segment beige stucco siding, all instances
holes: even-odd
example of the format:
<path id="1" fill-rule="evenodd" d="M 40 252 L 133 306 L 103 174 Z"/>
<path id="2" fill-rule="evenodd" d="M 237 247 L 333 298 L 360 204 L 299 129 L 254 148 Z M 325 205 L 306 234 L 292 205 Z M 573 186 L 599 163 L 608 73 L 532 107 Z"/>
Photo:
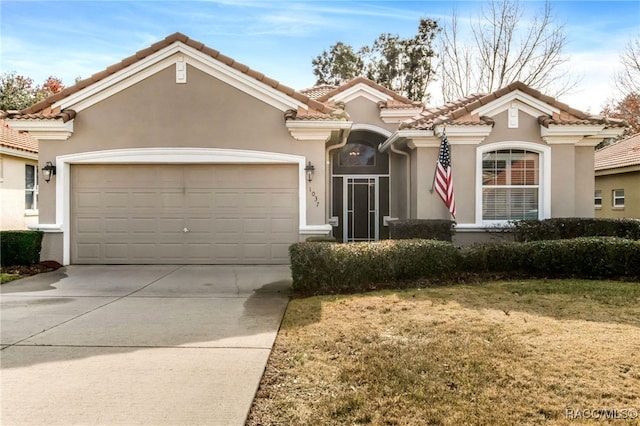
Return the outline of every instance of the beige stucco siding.
<path id="1" fill-rule="evenodd" d="M 501 142 L 523 143 L 539 145 L 541 150 L 548 150 L 551 170 L 549 183 L 551 203 L 550 210 L 551 217 L 593 217 L 593 147 L 587 146 L 576 147 L 573 143 L 548 145 L 541 137 L 538 119 L 520 110 L 517 128 L 509 128 L 507 111 L 492 117 L 495 123 L 489 135 L 479 144 L 464 142 L 456 142 L 455 131 L 450 131 L 449 141 L 451 146 L 452 169 L 457 211 L 456 222 L 463 224 L 479 223 L 481 219 L 476 217 L 476 205 L 478 186 L 477 156 L 482 147 Z M 411 218 L 445 218 L 449 217 L 445 207 L 437 195 L 428 191 L 431 185 L 439 147 L 431 147 L 412 150 L 411 174 L 413 184 L 411 192 Z M 547 185 L 541 184 L 542 192 Z"/>
<path id="2" fill-rule="evenodd" d="M 349 115 L 352 122 L 359 124 L 367 124 L 379 127 L 393 133 L 397 128 L 398 124 L 392 124 L 384 123 L 380 117 L 380 110 L 376 102 L 373 101 L 364 97 L 358 97 L 345 103 L 345 110 Z"/>
<path id="3" fill-rule="evenodd" d="M 521 141 L 544 144 L 540 134 L 540 126 L 536 117 L 534 117 L 522 111 L 518 113 L 518 128 L 508 128 L 508 113 L 505 111 L 493 117 L 495 123 L 490 134 L 486 137 L 482 143 L 484 145 L 498 142 L 509 141 Z"/>
<path id="4" fill-rule="evenodd" d="M 595 210 L 595 217 L 624 218 L 635 218 L 640 219 L 640 170 L 623 173 L 619 173 L 603 175 L 599 175 L 595 177 L 595 190 L 602 190 L 602 207 Z M 624 207 L 613 207 L 612 191 L 616 189 L 624 189 L 625 193 L 625 203 Z M 607 171 L 601 173 L 612 172 Z"/>
<path id="5" fill-rule="evenodd" d="M 215 148 L 258 151 L 292 155 L 302 157 L 316 166 L 313 182 L 307 184 L 306 193 L 324 194 L 325 170 L 325 150 L 324 141 L 296 141 L 285 126 L 284 111 L 188 65 L 186 84 L 176 84 L 175 79 L 175 67 L 169 67 L 79 112 L 75 118 L 73 135 L 66 141 L 43 140 L 40 144 L 40 161 L 54 161 L 58 156 L 99 151 L 138 148 Z M 42 188 L 40 224 L 56 224 L 55 185 L 51 184 Z M 325 199 L 322 195 L 312 199 L 309 195 L 306 199 L 306 225 L 325 225 Z M 62 238 L 52 238 L 45 244 L 59 261 L 57 254 L 62 252 Z"/>
<path id="6" fill-rule="evenodd" d="M 37 166 L 37 160 L 23 158 L 10 155 L 2 154 L 0 157 L 0 230 L 12 230 L 27 229 L 29 225 L 34 225 L 38 223 L 38 216 L 37 212 L 25 210 L 25 164 Z M 40 171 L 36 169 L 36 174 Z"/>
<path id="7" fill-rule="evenodd" d="M 551 171 L 551 185 L 552 189 L 551 200 L 551 213 L 552 217 L 572 217 L 576 216 L 575 201 L 576 169 L 576 163 L 575 146 L 568 144 L 561 144 L 552 146 Z"/>
<path id="8" fill-rule="evenodd" d="M 584 147 L 576 147 L 575 156 L 576 156 L 575 167 L 575 184 L 572 186 L 575 190 L 575 217 L 594 217 L 593 201 L 594 189 L 594 181 L 593 177 L 594 171 L 594 155 L 595 151 L 594 147 L 586 146 Z"/>

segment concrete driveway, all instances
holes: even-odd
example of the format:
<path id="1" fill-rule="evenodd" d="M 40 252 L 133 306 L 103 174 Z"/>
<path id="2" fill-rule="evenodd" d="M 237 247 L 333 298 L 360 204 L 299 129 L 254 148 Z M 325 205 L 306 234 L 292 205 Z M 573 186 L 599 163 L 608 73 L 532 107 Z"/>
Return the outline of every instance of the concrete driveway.
<path id="1" fill-rule="evenodd" d="M 1 425 L 101 424 L 244 425 L 287 304 L 291 280 L 289 266 L 72 266 L 0 286 Z"/>

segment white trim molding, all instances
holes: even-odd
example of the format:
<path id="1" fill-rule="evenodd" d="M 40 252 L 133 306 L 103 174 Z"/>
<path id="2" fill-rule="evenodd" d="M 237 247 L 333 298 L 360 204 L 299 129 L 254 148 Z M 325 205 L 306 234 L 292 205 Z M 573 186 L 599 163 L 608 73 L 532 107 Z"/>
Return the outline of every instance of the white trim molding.
<path id="1" fill-rule="evenodd" d="M 525 112 L 530 115 L 536 117 L 541 115 L 538 111 L 546 115 L 550 115 L 561 112 L 558 108 L 550 105 L 545 102 L 538 99 L 519 90 L 515 90 L 507 94 L 472 111 L 471 114 L 477 114 L 480 116 L 494 116 L 510 108 L 514 107 Z"/>
<path id="2" fill-rule="evenodd" d="M 4 120 L 15 130 L 28 132 L 31 137 L 40 140 L 66 140 L 70 138 L 74 130 L 74 120 L 70 120 L 66 122 L 59 120 L 40 120 L 8 119 Z"/>
<path id="3" fill-rule="evenodd" d="M 548 146 L 530 142 L 522 141 L 503 141 L 478 147 L 476 151 L 475 196 L 476 209 L 475 210 L 475 224 L 466 224 L 467 227 L 474 227 L 485 228 L 493 226 L 505 226 L 510 221 L 486 221 L 482 219 L 482 161 L 484 153 L 497 150 L 506 149 L 522 149 L 535 152 L 540 155 L 539 170 L 539 182 L 538 186 L 539 190 L 538 205 L 538 219 L 546 219 L 551 217 L 551 148 Z"/>
<path id="4" fill-rule="evenodd" d="M 306 157 L 295 155 L 257 151 L 209 148 L 133 148 L 127 149 L 96 151 L 64 155 L 56 157 L 56 219 L 55 224 L 40 224 L 35 228 L 50 232 L 63 232 L 63 264 L 67 266 L 70 262 L 70 181 L 71 164 L 187 164 L 191 163 L 204 164 L 296 164 L 298 168 L 299 206 L 299 234 L 310 234 L 327 233 L 331 231 L 331 225 L 307 225 L 307 191 L 305 170 Z"/>
<path id="5" fill-rule="evenodd" d="M 359 83 L 329 98 L 329 101 L 339 102 L 341 101 L 346 103 L 359 97 L 363 97 L 373 102 L 387 101 L 393 99 L 389 95 L 363 83 Z"/>
<path id="6" fill-rule="evenodd" d="M 349 121 L 333 120 L 312 120 L 306 121 L 286 120 L 286 126 L 293 138 L 299 141 L 319 141 L 326 142 L 330 139 L 332 132 L 347 129 L 351 129 L 353 122 Z"/>
<path id="7" fill-rule="evenodd" d="M 382 121 L 388 124 L 396 124 L 413 118 L 418 116 L 422 111 L 422 107 L 417 107 L 415 108 L 382 108 L 380 111 L 380 117 Z"/>
<path id="8" fill-rule="evenodd" d="M 176 78 L 178 83 L 187 83 L 187 65 L 192 66 L 284 112 L 290 109 L 308 108 L 306 104 L 238 70 L 223 63 L 204 53 L 181 42 L 177 41 L 170 45 L 91 85 L 53 104 L 52 109 L 60 107 L 62 109 L 71 108 L 79 112 L 171 66 L 176 67 Z"/>

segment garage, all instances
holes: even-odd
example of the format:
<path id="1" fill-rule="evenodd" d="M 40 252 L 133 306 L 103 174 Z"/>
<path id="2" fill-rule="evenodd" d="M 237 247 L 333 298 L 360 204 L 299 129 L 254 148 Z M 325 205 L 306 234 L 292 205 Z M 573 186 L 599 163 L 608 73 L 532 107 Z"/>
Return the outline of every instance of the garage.
<path id="1" fill-rule="evenodd" d="M 297 241 L 299 232 L 298 166 L 290 164 L 75 164 L 71 168 L 71 263 L 80 264 L 285 264 L 289 262 L 288 246 Z"/>

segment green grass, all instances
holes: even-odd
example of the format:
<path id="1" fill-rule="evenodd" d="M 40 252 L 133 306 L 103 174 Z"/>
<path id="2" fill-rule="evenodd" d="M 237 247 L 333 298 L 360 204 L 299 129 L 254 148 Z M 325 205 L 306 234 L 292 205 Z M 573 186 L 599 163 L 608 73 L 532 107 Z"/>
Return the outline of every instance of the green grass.
<path id="1" fill-rule="evenodd" d="M 381 292 L 346 296 L 326 296 L 291 300 L 248 421 L 248 425 L 436 424 L 445 425 L 580 424 L 564 416 L 567 408 L 640 408 L 640 351 L 640 283 L 574 280 L 490 281 L 483 284 Z"/>

